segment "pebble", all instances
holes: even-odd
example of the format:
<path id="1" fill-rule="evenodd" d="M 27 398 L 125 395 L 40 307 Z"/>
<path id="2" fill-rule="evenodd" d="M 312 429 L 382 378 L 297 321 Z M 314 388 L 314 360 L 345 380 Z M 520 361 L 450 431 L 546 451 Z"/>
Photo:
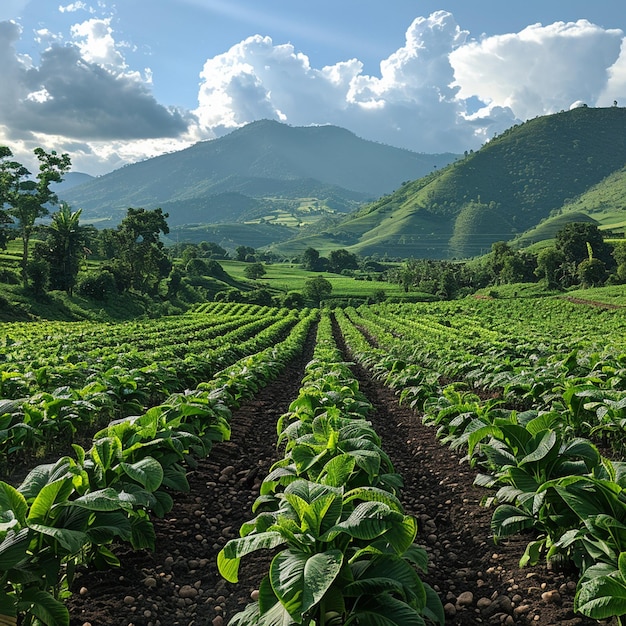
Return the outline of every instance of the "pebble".
<path id="1" fill-rule="evenodd" d="M 467 591 L 461 593 L 457 598 L 456 602 L 458 606 L 469 606 L 473 603 L 474 597 L 472 591 Z"/>
<path id="2" fill-rule="evenodd" d="M 541 598 L 546 602 L 556 604 L 560 604 L 562 600 L 561 596 L 557 590 L 553 590 L 551 591 L 547 591 L 541 594 Z"/>
<path id="3" fill-rule="evenodd" d="M 452 617 L 456 616 L 457 612 L 457 610 L 454 604 L 450 603 L 446 603 L 443 608 L 444 608 L 444 612 L 447 617 Z"/>
<path id="4" fill-rule="evenodd" d="M 195 598 L 198 593 L 197 589 L 190 585 L 185 585 L 179 589 L 178 594 L 180 598 Z"/>
<path id="5" fill-rule="evenodd" d="M 125 595 L 123 602 L 127 605 L 131 605 L 135 603 L 135 599 L 133 596 L 127 595 L 126 597 Z"/>
<path id="6" fill-rule="evenodd" d="M 478 599 L 476 604 L 477 608 L 482 610 L 483 609 L 491 605 L 492 604 L 492 600 L 490 598 L 482 597 Z"/>

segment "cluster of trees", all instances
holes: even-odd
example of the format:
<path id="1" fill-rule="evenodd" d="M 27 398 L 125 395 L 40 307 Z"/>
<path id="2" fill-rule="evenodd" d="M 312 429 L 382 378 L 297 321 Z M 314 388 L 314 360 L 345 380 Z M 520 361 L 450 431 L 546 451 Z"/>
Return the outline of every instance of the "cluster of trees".
<path id="1" fill-rule="evenodd" d="M 80 224 L 81 209 L 74 211 L 62 202 L 57 211 L 51 214 L 51 209 L 59 204 L 57 195 L 50 188 L 51 183 L 60 183 L 71 165 L 70 156 L 37 148 L 34 153 L 39 162 L 39 171 L 35 176 L 25 167 L 14 159 L 11 150 L 5 146 L 0 146 L 0 247 L 5 249 L 10 239 L 21 237 L 22 247 L 20 270 L 22 284 L 40 294 L 48 289 L 61 290 L 71 294 L 76 286 L 79 272 L 88 256 L 99 256 L 104 261 L 97 272 L 85 274 L 80 286 L 85 295 L 101 298 L 115 290 L 133 289 L 146 293 L 154 293 L 161 279 L 169 275 L 172 265 L 159 236 L 169 232 L 165 214 L 159 209 L 151 211 L 129 208 L 126 216 L 117 228 L 100 231 Z M 50 222 L 42 224 L 36 221 L 50 215 Z M 37 240 L 31 251 L 31 243 L 36 233 Z"/>
<path id="2" fill-rule="evenodd" d="M 62 290 L 70 294 L 76 289 L 83 295 L 102 300 L 113 293 L 131 290 L 150 295 L 176 296 L 185 284 L 202 284 L 209 276 L 226 282 L 230 279 L 218 261 L 229 257 L 227 250 L 212 242 L 177 244 L 166 251 L 160 237 L 169 233 L 168 214 L 159 209 L 130 208 L 117 228 L 100 230 L 80 224 L 81 209 L 74 211 L 63 202 L 54 213 L 58 200 L 50 185 L 61 181 L 70 166 L 69 155 L 35 149 L 40 171 L 34 176 L 14 158 L 9 148 L 0 145 L 0 248 L 5 248 L 12 238 L 21 238 L 22 248 L 18 281 L 39 293 L 50 290 Z M 574 285 L 597 286 L 607 282 L 626 283 L 626 240 L 610 246 L 594 223 L 568 223 L 556 235 L 554 244 L 534 254 L 502 242 L 494 243 L 489 254 L 468 263 L 411 258 L 393 269 L 360 258 L 345 249 L 333 250 L 326 258 L 310 246 L 299 258 L 300 266 L 311 271 L 350 274 L 359 269 L 375 272 L 377 276 L 402 285 L 406 291 L 415 290 L 426 292 L 448 299 L 472 292 L 479 288 L 511 283 L 542 281 L 548 288 L 567 288 Z M 330 296 L 332 284 L 321 276 L 305 281 L 302 291 L 286 294 L 284 303 L 293 306 L 319 302 Z M 247 245 L 235 248 L 234 259 L 247 262 L 244 272 L 248 279 L 257 280 L 266 274 L 265 263 L 278 260 Z M 261 289 L 245 292 L 234 285 L 216 296 L 222 299 L 251 299 L 260 303 L 272 301 L 272 293 Z M 87 267 L 89 258 L 99 260 L 92 270 Z M 163 279 L 167 279 L 167 294 L 163 294 Z M 37 221 L 48 216 L 44 224 Z"/>
<path id="3" fill-rule="evenodd" d="M 551 289 L 564 289 L 577 285 L 584 287 L 600 286 L 607 283 L 626 283 L 626 240 L 612 245 L 604 241 L 602 233 L 595 224 L 586 222 L 573 222 L 565 225 L 556 235 L 553 245 L 544 248 L 536 254 L 523 249 L 517 249 L 504 242 L 497 242 L 492 245 L 490 253 L 473 261 L 461 262 L 409 259 L 401 266 L 388 272 L 386 277 L 392 282 L 403 285 L 406 292 L 412 289 L 434 294 L 446 299 L 456 297 L 485 287 L 526 282 L 541 282 Z"/>
<path id="4" fill-rule="evenodd" d="M 26 286 L 28 279 L 28 266 L 30 259 L 30 241 L 35 228 L 36 220 L 49 214 L 49 206 L 58 204 L 58 198 L 50 188 L 50 184 L 61 182 L 64 173 L 68 171 L 71 165 L 69 155 L 65 154 L 58 155 L 55 151 L 47 152 L 40 148 L 33 150 L 39 164 L 39 171 L 34 177 L 28 169 L 13 158 L 13 152 L 6 146 L 0 146 L 0 247 L 5 248 L 9 240 L 17 236 L 21 237 L 23 248 L 21 263 L 21 279 Z"/>
<path id="5" fill-rule="evenodd" d="M 301 257 L 301 264 L 304 269 L 311 271 L 316 271 L 321 272 L 325 271 L 340 274 L 346 270 L 353 270 L 359 268 L 359 258 L 354 254 L 344 249 L 340 249 L 331 251 L 327 258 L 320 255 L 319 251 L 310 246 L 304 252 Z"/>

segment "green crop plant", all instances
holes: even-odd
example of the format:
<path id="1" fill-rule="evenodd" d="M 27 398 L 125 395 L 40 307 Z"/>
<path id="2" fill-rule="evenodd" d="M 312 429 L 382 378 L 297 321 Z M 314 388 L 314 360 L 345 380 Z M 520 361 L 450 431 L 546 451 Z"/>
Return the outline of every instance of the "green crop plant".
<path id="1" fill-rule="evenodd" d="M 284 492 L 278 496 L 280 503 L 275 513 L 263 512 L 242 527 L 240 538 L 229 541 L 217 557 L 220 573 L 230 582 L 237 582 L 239 561 L 255 550 L 284 548 L 273 557 L 269 572 L 261 584 L 259 601 L 250 605 L 230 622 L 235 626 L 282 624 L 369 624 L 382 623 L 406 626 L 424 625 L 424 616 L 443 625 L 443 612 L 436 594 L 427 588 L 418 576 L 415 566 L 426 567 L 426 553 L 412 544 L 418 527 L 414 519 L 403 514 L 395 499 L 379 490 L 372 501 L 367 490 L 345 493 L 343 489 L 298 479 L 286 487 Z"/>

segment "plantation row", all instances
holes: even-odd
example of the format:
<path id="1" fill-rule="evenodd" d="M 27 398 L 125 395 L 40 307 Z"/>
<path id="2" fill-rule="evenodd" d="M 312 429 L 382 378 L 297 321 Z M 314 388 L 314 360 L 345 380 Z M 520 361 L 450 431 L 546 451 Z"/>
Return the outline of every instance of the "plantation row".
<path id="1" fill-rule="evenodd" d="M 318 329 L 314 358 L 307 367 L 298 398 L 292 402 L 289 412 L 281 417 L 277 426 L 279 444 L 284 444 L 284 458 L 276 462 L 262 483 L 259 496 L 254 505 L 256 517 L 242 526 L 239 538 L 229 541 L 218 556 L 219 571 L 229 581 L 236 583 L 240 560 L 254 551 L 280 548 L 259 588 L 259 598 L 229 622 L 231 626 L 268 626 L 277 624 L 330 625 L 343 624 L 417 626 L 425 624 L 424 617 L 437 624 L 444 624 L 443 607 L 437 594 L 419 578 L 418 571 L 426 571 L 428 558 L 425 550 L 414 544 L 417 531 L 417 519 L 404 513 L 398 497 L 402 482 L 366 416 L 372 408 L 334 342 L 329 314 L 323 313 Z"/>
<path id="2" fill-rule="evenodd" d="M 8 337 L 21 337 L 6 348 L 0 374 L 0 471 L 7 471 L 15 462 L 15 458 L 43 447 L 47 449 L 67 445 L 78 434 L 91 433 L 112 420 L 138 414 L 166 399 L 170 394 L 194 387 L 239 359 L 273 345 L 287 334 L 307 311 L 300 313 L 250 305 L 235 305 L 228 309 L 216 304 L 214 310 L 157 321 L 116 325 L 79 324 L 22 324 L 8 325 Z"/>
<path id="3" fill-rule="evenodd" d="M 143 413 L 114 421 L 95 434 L 90 449 L 73 444 L 73 456 L 64 456 L 54 463 L 36 466 L 18 487 L 0 481 L 0 619 L 13 624 L 19 615 L 21 624 L 43 623 L 48 626 L 69 625 L 69 614 L 64 604 L 76 567 L 81 564 L 114 565 L 119 562 L 108 546 L 114 541 L 127 541 L 135 548 L 154 548 L 154 533 L 150 515 L 164 516 L 173 506 L 172 492 L 189 490 L 186 472 L 198 459 L 208 455 L 214 442 L 229 439 L 229 412 L 278 374 L 302 350 L 306 336 L 319 313 L 315 310 L 293 319 L 287 336 L 281 342 L 276 334 L 269 346 L 245 357 L 215 374 L 211 380 L 198 384 L 195 389 L 171 395 L 164 403 L 150 408 Z"/>
<path id="4" fill-rule="evenodd" d="M 623 347 L 624 312 L 578 309 L 574 318 L 566 314 L 572 305 L 556 301 L 533 302 L 525 337 L 516 333 L 517 321 L 524 311 L 514 302 L 492 306 L 467 302 L 432 307 L 427 314 L 415 315 L 420 307 L 371 307 L 336 312 L 338 323 L 356 359 L 369 368 L 421 414 L 424 422 L 435 427 L 442 442 L 466 453 L 466 460 L 480 472 L 475 483 L 490 489 L 483 502 L 493 508 L 492 529 L 496 540 L 525 531 L 532 537 L 520 559 L 520 567 L 545 560 L 573 563 L 581 574 L 574 608 L 588 617 L 602 619 L 626 614 L 626 464 L 621 457 L 626 436 L 626 354 L 620 352 Z M 610 459 L 600 454 L 597 444 L 610 444 L 615 452 Z M 565 343 L 570 333 L 574 342 Z"/>

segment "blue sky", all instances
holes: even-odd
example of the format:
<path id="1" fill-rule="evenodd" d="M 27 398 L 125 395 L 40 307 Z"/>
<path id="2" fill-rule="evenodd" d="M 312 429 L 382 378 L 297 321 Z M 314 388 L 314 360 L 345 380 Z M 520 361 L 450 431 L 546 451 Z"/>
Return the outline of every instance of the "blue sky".
<path id="1" fill-rule="evenodd" d="M 35 146 L 71 153 L 73 169 L 99 175 L 128 163 L 220 136 L 258 118 L 274 118 L 293 125 L 334 124 L 345 127 L 362 137 L 422 152 L 458 152 L 477 148 L 495 134 L 520 121 L 585 103 L 592 106 L 626 105 L 626 45 L 621 49 L 626 31 L 626 13 L 618 0 L 526 0 L 522 4 L 490 0 L 436 2 L 412 0 L 318 0 L 311 2 L 288 0 L 93 0 L 2 0 L 0 7 L 0 144 L 7 144 L 26 165 Z"/>

